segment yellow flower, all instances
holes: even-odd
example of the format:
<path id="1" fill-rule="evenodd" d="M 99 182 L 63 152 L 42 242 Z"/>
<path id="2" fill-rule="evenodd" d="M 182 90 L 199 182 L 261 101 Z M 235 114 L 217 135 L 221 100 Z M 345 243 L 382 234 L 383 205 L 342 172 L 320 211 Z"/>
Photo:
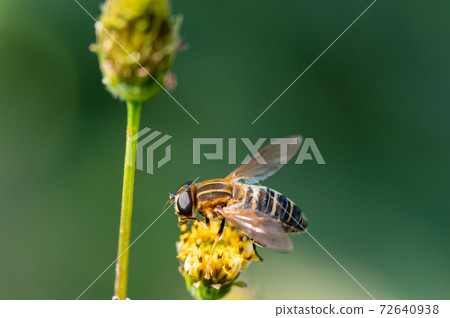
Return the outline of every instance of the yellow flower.
<path id="1" fill-rule="evenodd" d="M 92 51 L 97 52 L 103 76 L 103 82 L 112 93 L 123 99 L 141 102 L 146 100 L 161 90 L 164 78 L 170 69 L 174 57 L 181 45 L 178 31 L 181 24 L 181 16 L 171 16 L 169 0 L 107 0 L 102 7 L 102 13 L 96 26 L 97 42 L 91 46 Z"/>
<path id="2" fill-rule="evenodd" d="M 189 232 L 186 224 L 180 228 L 183 233 L 180 237 L 180 241 L 177 244 L 178 257 L 181 263 L 180 270 L 186 281 L 187 288 L 193 296 L 198 299 L 219 299 L 226 295 L 230 290 L 233 285 L 241 286 L 246 285 L 241 282 L 235 282 L 239 275 L 248 265 L 253 260 L 258 260 L 251 240 L 230 223 L 225 228 L 222 237 L 218 242 L 213 253 L 210 268 L 210 277 L 206 278 L 207 269 L 209 261 L 211 249 L 219 229 L 220 222 L 211 221 L 210 228 L 207 229 L 195 220 Z"/>

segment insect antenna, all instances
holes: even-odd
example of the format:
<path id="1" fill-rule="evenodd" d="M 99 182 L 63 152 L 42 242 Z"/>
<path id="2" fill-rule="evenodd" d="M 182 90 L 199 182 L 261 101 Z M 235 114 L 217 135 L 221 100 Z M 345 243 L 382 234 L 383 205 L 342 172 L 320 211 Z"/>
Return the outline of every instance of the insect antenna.
<path id="1" fill-rule="evenodd" d="M 164 211 L 167 205 L 172 203 L 174 201 L 175 197 L 175 195 L 170 193 L 169 194 L 169 199 L 165 204 L 162 210 Z"/>

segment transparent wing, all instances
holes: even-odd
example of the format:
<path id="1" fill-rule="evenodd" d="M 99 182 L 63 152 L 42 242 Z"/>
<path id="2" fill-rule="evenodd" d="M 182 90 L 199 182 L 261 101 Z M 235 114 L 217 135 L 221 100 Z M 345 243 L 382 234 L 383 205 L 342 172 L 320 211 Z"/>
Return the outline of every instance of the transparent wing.
<path id="1" fill-rule="evenodd" d="M 219 211 L 220 214 L 232 223 L 245 234 L 255 241 L 260 246 L 283 252 L 288 252 L 293 250 L 293 245 L 282 225 L 278 222 L 262 212 L 257 210 L 247 209 L 241 209 L 237 206 L 225 207 Z"/>
<path id="2" fill-rule="evenodd" d="M 302 140 L 301 136 L 294 135 L 296 136 L 288 136 L 282 139 L 293 139 L 289 142 L 296 140 L 296 144 L 287 144 L 286 150 L 282 152 L 280 144 L 276 141 L 265 147 L 256 154 L 246 163 L 245 163 L 230 173 L 226 178 L 234 181 L 238 181 L 242 179 L 248 184 L 252 184 L 265 179 L 272 175 L 276 172 L 293 157 L 300 147 Z"/>

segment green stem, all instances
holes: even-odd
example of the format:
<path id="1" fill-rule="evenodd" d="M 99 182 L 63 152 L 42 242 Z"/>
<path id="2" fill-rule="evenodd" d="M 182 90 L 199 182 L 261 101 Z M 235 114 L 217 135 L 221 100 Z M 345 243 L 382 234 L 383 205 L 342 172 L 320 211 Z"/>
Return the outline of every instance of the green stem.
<path id="1" fill-rule="evenodd" d="M 122 198 L 121 215 L 118 252 L 118 259 L 116 265 L 115 291 L 114 295 L 118 298 L 122 300 L 126 299 L 127 289 L 128 272 L 129 250 L 132 213 L 134 182 L 135 170 L 136 154 L 137 138 L 133 142 L 131 137 L 138 133 L 141 109 L 141 103 L 137 102 L 127 101 L 127 121 L 126 144 Z"/>

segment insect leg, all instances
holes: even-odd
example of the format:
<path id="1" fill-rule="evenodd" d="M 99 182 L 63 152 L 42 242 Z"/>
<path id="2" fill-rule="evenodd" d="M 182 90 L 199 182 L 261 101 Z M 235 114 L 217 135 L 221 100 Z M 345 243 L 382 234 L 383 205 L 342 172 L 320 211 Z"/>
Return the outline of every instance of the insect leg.
<path id="1" fill-rule="evenodd" d="M 178 226 L 180 226 L 189 222 L 190 220 L 197 221 L 204 226 L 206 225 L 203 222 L 203 221 L 196 217 L 179 217 L 178 220 Z"/>
<path id="2" fill-rule="evenodd" d="M 200 221 L 199 222 L 204 228 L 208 230 L 210 226 L 210 219 L 207 217 L 206 216 L 204 222 Z"/>
<path id="3" fill-rule="evenodd" d="M 183 225 L 188 223 L 192 218 L 186 217 L 178 217 L 178 226 L 181 227 Z"/>
<path id="4" fill-rule="evenodd" d="M 209 261 L 207 267 L 207 271 L 205 277 L 206 279 L 210 279 L 210 267 L 213 255 L 213 252 L 218 241 L 220 240 L 224 230 L 225 224 L 225 218 L 223 218 L 221 222 L 219 230 L 217 234 L 210 252 Z"/>
<path id="5" fill-rule="evenodd" d="M 256 246 L 253 240 L 252 243 L 254 251 L 260 262 L 261 263 L 263 263 L 263 259 L 259 254 L 257 251 Z"/>

